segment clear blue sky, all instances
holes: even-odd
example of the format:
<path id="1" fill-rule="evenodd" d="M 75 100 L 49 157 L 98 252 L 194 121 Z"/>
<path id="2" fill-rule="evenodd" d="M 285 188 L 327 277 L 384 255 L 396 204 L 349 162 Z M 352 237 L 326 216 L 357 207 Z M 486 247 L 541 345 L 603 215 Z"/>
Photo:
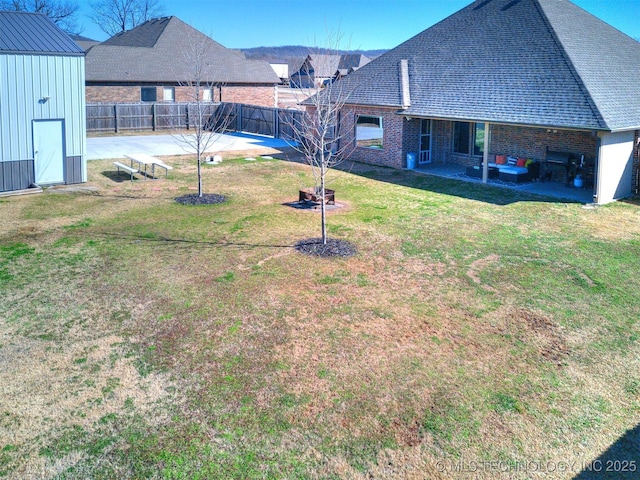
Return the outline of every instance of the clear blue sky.
<path id="1" fill-rule="evenodd" d="M 346 38 L 341 47 L 352 49 L 390 49 L 468 5 L 473 0 L 251 0 L 160 0 L 166 16 L 174 15 L 201 31 L 228 48 L 246 48 L 262 46 L 300 45 L 311 46 L 325 46 L 326 31 L 341 31 Z M 633 38 L 640 39 L 640 0 L 573 0 L 574 3 Z M 81 12 L 79 23 L 84 26 L 83 35 L 99 40 L 105 40 L 106 36 L 84 15 L 90 12 L 89 0 L 80 0 Z"/>

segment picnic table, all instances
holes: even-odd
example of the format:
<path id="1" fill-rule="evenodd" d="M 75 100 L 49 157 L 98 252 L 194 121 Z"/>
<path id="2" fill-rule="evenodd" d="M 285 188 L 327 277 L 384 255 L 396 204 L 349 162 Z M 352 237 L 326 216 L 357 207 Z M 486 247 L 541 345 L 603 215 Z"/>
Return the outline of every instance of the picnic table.
<path id="1" fill-rule="evenodd" d="M 146 180 L 147 174 L 147 166 L 151 166 L 151 177 L 156 180 L 155 171 L 156 166 L 165 169 L 165 179 L 168 175 L 168 171 L 174 168 L 166 164 L 161 160 L 157 158 L 147 154 L 143 153 L 126 154 L 125 157 L 129 159 L 131 163 L 132 169 L 134 162 L 138 164 L 138 169 L 141 173 L 144 165 L 144 175 Z"/>

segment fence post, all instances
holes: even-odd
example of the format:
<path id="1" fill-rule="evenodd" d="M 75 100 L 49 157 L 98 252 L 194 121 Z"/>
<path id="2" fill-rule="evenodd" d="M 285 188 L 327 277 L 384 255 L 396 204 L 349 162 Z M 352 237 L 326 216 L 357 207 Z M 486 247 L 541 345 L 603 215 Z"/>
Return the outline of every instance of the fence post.
<path id="1" fill-rule="evenodd" d="M 280 137 L 280 133 L 279 114 L 279 110 L 278 108 L 274 108 L 273 114 L 274 113 L 273 117 L 274 133 L 273 131 L 274 138 L 279 139 Z"/>
<path id="2" fill-rule="evenodd" d="M 118 125 L 118 111 L 117 104 L 118 103 L 114 104 L 114 119 L 115 133 L 117 133 L 119 132 Z"/>
<path id="3" fill-rule="evenodd" d="M 236 104 L 236 131 L 241 132 L 242 130 L 242 104 Z"/>
<path id="4" fill-rule="evenodd" d="M 186 103 L 185 108 L 185 117 L 186 129 L 189 130 L 189 108 L 189 103 Z"/>

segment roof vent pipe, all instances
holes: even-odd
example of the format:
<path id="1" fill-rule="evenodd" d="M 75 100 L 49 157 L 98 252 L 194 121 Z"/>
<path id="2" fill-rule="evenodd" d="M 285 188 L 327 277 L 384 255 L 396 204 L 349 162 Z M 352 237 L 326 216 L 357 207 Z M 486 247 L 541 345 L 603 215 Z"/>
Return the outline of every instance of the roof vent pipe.
<path id="1" fill-rule="evenodd" d="M 401 104 L 404 109 L 408 108 L 411 104 L 410 93 L 409 80 L 408 59 L 402 59 L 399 63 L 399 68 Z"/>

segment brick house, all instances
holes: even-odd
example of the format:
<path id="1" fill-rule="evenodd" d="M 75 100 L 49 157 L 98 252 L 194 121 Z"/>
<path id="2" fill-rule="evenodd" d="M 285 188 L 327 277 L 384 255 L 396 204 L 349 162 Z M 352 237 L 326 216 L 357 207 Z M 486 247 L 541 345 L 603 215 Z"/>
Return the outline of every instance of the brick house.
<path id="1" fill-rule="evenodd" d="M 128 31 L 120 33 L 101 43 L 90 47 L 86 54 L 86 102 L 92 103 L 179 102 L 192 101 L 193 88 L 187 85 L 195 79 L 189 77 L 198 63 L 204 68 L 202 96 L 204 100 L 241 103 L 272 107 L 276 104 L 275 87 L 281 81 L 267 61 L 247 60 L 242 53 L 224 47 L 174 16 L 152 19 Z M 195 60 L 196 50 L 204 48 L 203 60 Z"/>
<path id="2" fill-rule="evenodd" d="M 479 166 L 485 182 L 489 164 L 496 154 L 539 162 L 546 179 L 565 182 L 580 174 L 592 185 L 594 203 L 606 203 L 632 194 L 636 190 L 640 117 L 640 43 L 566 0 L 479 0 L 393 49 L 341 80 L 340 92 L 349 92 L 347 107 L 355 113 L 343 116 L 343 127 L 356 147 L 351 158 L 359 161 L 405 169 L 409 159 L 415 158 L 419 167 L 437 163 Z M 565 160 L 555 169 L 549 152 L 566 152 Z"/>

